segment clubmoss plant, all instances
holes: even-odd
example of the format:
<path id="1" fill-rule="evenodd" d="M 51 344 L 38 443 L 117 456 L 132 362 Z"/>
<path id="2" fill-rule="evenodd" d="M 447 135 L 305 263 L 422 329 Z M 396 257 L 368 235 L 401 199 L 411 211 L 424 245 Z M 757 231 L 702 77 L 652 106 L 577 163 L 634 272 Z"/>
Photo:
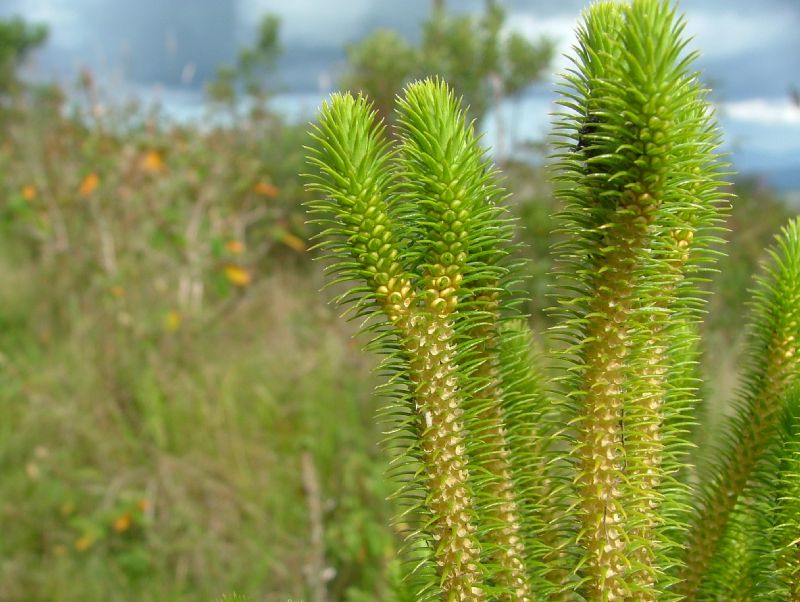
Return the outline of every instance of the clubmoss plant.
<path id="1" fill-rule="evenodd" d="M 784 229 L 776 247 L 771 252 L 771 262 L 757 283 L 754 296 L 752 331 L 745 377 L 736 406 L 736 413 L 729 426 L 725 445 L 711 475 L 701 487 L 686 544 L 683 577 L 679 590 L 690 600 L 697 599 L 705 576 L 712 564 L 722 539 L 729 532 L 728 523 L 737 505 L 750 505 L 752 511 L 764 510 L 771 513 L 765 506 L 742 497 L 777 496 L 779 508 L 788 513 L 785 524 L 791 524 L 791 507 L 797 503 L 796 488 L 792 483 L 795 447 L 794 418 L 786 418 L 793 392 L 800 381 L 800 355 L 797 350 L 800 339 L 800 231 L 796 220 Z M 775 487 L 775 468 L 779 470 L 779 486 Z M 789 421 L 781 434 L 782 420 Z M 772 467 L 768 470 L 758 469 L 765 464 Z"/>
<path id="2" fill-rule="evenodd" d="M 769 498 L 769 505 L 763 508 L 767 517 L 772 517 L 772 521 L 769 541 L 772 545 L 769 551 L 775 553 L 773 566 L 767 568 L 773 570 L 776 578 L 775 593 L 782 597 L 797 602 L 800 598 L 800 553 L 798 549 L 798 539 L 800 539 L 800 391 L 796 388 L 791 392 L 783 420 L 777 458 L 777 477 L 768 490 L 771 494 Z"/>
<path id="3" fill-rule="evenodd" d="M 661 509 L 676 467 L 669 462 L 687 444 L 673 424 L 681 406 L 665 406 L 671 324 L 692 320 L 694 292 L 686 276 L 697 269 L 721 203 L 716 133 L 697 76 L 689 69 L 691 56 L 681 58 L 683 25 L 673 8 L 661 2 L 635 2 L 628 7 L 615 3 L 595 4 L 578 33 L 578 55 L 574 69 L 566 78 L 562 104 L 566 110 L 558 124 L 560 179 L 566 182 L 564 226 L 572 235 L 562 249 L 561 282 L 566 294 L 559 310 L 570 376 L 565 385 L 576 436 L 572 451 L 579 469 L 577 483 L 580 503 L 582 563 L 587 564 L 585 591 L 591 599 L 655 599 L 667 593 L 666 567 L 674 564 Z"/>
<path id="4" fill-rule="evenodd" d="M 410 86 L 399 107 L 400 144 L 392 151 L 366 100 L 345 95 L 334 96 L 323 108 L 316 136 L 319 145 L 311 156 L 322 174 L 312 185 L 327 197 L 311 206 L 328 226 L 322 245 L 340 260 L 330 268 L 346 280 L 360 279 L 364 286 L 343 296 L 358 295 L 357 314 L 380 311 L 382 318 L 370 327 L 388 356 L 386 368 L 397 374 L 394 413 L 409 432 L 409 446 L 399 457 L 400 472 L 407 469 L 427 476 L 427 490 L 415 490 L 415 482 L 409 480 L 405 498 L 410 502 L 405 514 L 420 523 L 415 553 L 431 554 L 437 567 L 437 585 L 421 590 L 453 600 L 483 599 L 487 596 L 486 573 L 492 567 L 491 592 L 508 600 L 531 600 L 525 568 L 525 550 L 512 480 L 496 349 L 501 301 L 499 284 L 508 274 L 502 242 L 510 239 L 509 224 L 497 202 L 501 193 L 471 127 L 466 126 L 463 110 L 444 84 L 430 81 Z M 468 439 L 467 429 L 480 435 Z"/>
<path id="5" fill-rule="evenodd" d="M 715 257 L 710 250 L 729 199 L 723 189 L 726 166 L 717 153 L 719 135 L 683 35 L 684 22 L 671 3 L 661 0 L 634 0 L 630 4 L 599 2 L 586 11 L 579 30 L 573 65 L 562 82 L 555 156 L 565 242 L 558 250 L 555 369 L 546 371 L 534 365 L 529 329 L 516 313 L 512 231 L 498 179 L 456 96 L 438 79 L 411 83 L 397 102 L 396 135 L 388 137 L 366 98 L 337 93 L 323 106 L 308 154 L 316 172 L 309 184 L 319 197 L 308 208 L 322 230 L 318 247 L 328 259 L 332 285 L 346 287 L 338 297 L 372 336 L 372 347 L 384 354 L 387 444 L 394 457 L 390 472 L 398 482 L 399 522 L 408 526 L 408 579 L 418 600 L 627 600 L 732 599 L 731 580 L 720 577 L 738 561 L 737 577 L 750 595 L 798 596 L 797 524 L 798 420 L 792 410 L 800 364 L 796 351 L 800 313 L 800 239 L 796 222 L 785 229 L 756 288 L 750 361 L 726 448 L 704 482 L 695 485 L 688 462 L 697 394 L 698 327 L 704 304 L 698 285 Z M 778 479 L 766 479 L 767 466 L 774 466 Z"/>

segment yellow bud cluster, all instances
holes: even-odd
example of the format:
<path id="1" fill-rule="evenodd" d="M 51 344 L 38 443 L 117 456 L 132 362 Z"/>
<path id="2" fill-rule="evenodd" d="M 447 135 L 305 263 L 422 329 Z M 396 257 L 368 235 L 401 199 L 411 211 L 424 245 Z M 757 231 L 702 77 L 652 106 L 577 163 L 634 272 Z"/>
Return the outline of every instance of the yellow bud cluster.
<path id="1" fill-rule="evenodd" d="M 655 211 L 660 201 L 650 193 L 646 192 L 637 193 L 631 190 L 627 190 L 622 196 L 620 208 L 632 212 L 633 216 L 632 223 L 635 227 L 644 228 L 653 223 L 655 216 Z"/>
<path id="2" fill-rule="evenodd" d="M 458 304 L 458 290 L 464 280 L 458 265 L 448 265 L 436 264 L 430 270 L 431 274 L 427 280 L 427 287 L 424 292 L 426 304 L 430 311 L 436 315 L 445 316 L 454 312 Z"/>
<path id="3" fill-rule="evenodd" d="M 682 230 L 673 230 L 670 234 L 675 246 L 674 253 L 674 257 L 669 261 L 674 269 L 680 269 L 689 259 L 690 249 L 694 236 L 693 231 L 684 229 Z"/>
<path id="4" fill-rule="evenodd" d="M 411 307 L 415 298 L 415 293 L 412 288 L 410 280 L 405 277 L 399 278 L 391 277 L 383 284 L 376 287 L 376 294 L 388 317 L 393 323 L 408 316 Z"/>

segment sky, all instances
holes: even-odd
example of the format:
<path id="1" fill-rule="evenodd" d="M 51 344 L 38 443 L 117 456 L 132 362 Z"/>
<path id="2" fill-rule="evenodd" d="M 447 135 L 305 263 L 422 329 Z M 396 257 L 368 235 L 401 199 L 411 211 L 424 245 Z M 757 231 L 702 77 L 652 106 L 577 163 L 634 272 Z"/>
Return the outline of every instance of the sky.
<path id="1" fill-rule="evenodd" d="M 233 62 L 238 48 L 252 39 L 257 21 L 267 12 L 280 16 L 284 52 L 276 78 L 288 107 L 294 98 L 316 98 L 332 89 L 344 66 L 344 48 L 379 27 L 394 29 L 412 41 L 419 37 L 419 26 L 430 10 L 431 0 L 119 0 L 0 0 L 0 17 L 18 14 L 29 20 L 48 24 L 51 33 L 47 46 L 36 54 L 31 68 L 37 77 L 70 83 L 84 66 L 90 68 L 107 87 L 129 86 L 132 90 L 163 89 L 192 98 L 212 76 L 219 64 Z M 694 37 L 690 47 L 703 50 L 698 65 L 718 104 L 723 125 L 740 162 L 752 169 L 790 169 L 796 165 L 800 174 L 800 109 L 790 101 L 790 90 L 800 88 L 800 0 L 683 0 L 679 5 L 687 20 L 687 33 Z M 546 35 L 557 43 L 559 54 L 546 83 L 531 91 L 532 111 L 537 97 L 552 95 L 550 84 L 567 63 L 563 56 L 574 41 L 573 29 L 587 0 L 500 0 L 508 12 L 507 27 L 534 39 Z M 448 9 L 459 12 L 479 12 L 485 0 L 449 0 Z M 535 129 L 547 123 L 546 116 L 532 120 Z"/>

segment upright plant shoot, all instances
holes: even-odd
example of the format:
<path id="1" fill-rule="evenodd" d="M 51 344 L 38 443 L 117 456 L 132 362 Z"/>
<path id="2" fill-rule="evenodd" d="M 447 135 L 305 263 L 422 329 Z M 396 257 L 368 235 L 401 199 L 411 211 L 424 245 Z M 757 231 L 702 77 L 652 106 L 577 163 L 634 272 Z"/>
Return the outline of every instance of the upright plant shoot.
<path id="1" fill-rule="evenodd" d="M 800 396 L 800 239 L 796 222 L 785 229 L 757 286 L 748 368 L 724 452 L 704 484 L 687 483 L 689 440 L 696 398 L 697 329 L 704 304 L 697 283 L 706 272 L 728 197 L 722 189 L 725 165 L 718 157 L 719 135 L 683 33 L 684 23 L 668 0 L 594 3 L 585 13 L 578 32 L 574 63 L 562 82 L 556 149 L 558 192 L 564 205 L 557 283 L 561 294 L 555 314 L 562 374 L 532 366 L 530 329 L 515 313 L 510 285 L 517 277 L 510 256 L 512 231 L 496 176 L 459 102 L 443 82 L 432 80 L 410 84 L 398 100 L 395 135 L 389 139 L 366 98 L 337 93 L 323 106 L 308 156 L 316 171 L 309 184 L 319 197 L 311 204 L 332 284 L 346 289 L 336 299 L 350 306 L 384 357 L 392 473 L 400 482 L 401 520 L 410 534 L 405 552 L 415 600 L 531 602 L 535 600 L 645 601 L 750 598 L 799 599 L 800 556 L 797 551 Z"/>
<path id="2" fill-rule="evenodd" d="M 377 344 L 387 355 L 386 367 L 396 372 L 394 429 L 410 442 L 395 464 L 423 477 L 424 487 L 406 474 L 404 487 L 409 505 L 403 516 L 416 518 L 419 530 L 410 550 L 423 556 L 418 576 L 418 596 L 457 601 L 491 599 L 532 601 L 526 566 L 526 553 L 514 491 L 497 373 L 496 324 L 502 304 L 499 285 L 508 272 L 503 263 L 510 231 L 499 204 L 500 189 L 459 103 L 443 83 L 428 81 L 410 85 L 399 107 L 399 143 L 390 147 L 366 99 L 337 94 L 323 108 L 311 160 L 322 174 L 311 185 L 324 197 L 310 206 L 325 228 L 321 245 L 336 260 L 328 269 L 342 281 L 361 283 L 339 298 L 344 301 L 355 300 L 358 314 L 371 316 Z"/>

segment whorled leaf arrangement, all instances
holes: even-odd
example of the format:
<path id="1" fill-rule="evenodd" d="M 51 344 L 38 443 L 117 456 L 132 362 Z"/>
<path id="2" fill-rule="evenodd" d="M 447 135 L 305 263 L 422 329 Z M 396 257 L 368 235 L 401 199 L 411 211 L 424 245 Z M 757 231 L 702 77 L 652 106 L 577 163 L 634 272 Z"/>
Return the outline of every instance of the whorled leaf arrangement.
<path id="1" fill-rule="evenodd" d="M 772 483 L 768 490 L 769 505 L 762 507 L 763 515 L 772 518 L 768 539 L 769 553 L 766 557 L 773 561 L 767 570 L 772 572 L 776 579 L 774 593 L 779 597 L 795 601 L 800 600 L 800 401 L 800 390 L 794 388 L 788 394 L 776 457 L 777 473 L 773 475 Z M 796 243 L 795 252 L 800 251 L 800 244 Z"/>
<path id="2" fill-rule="evenodd" d="M 308 155 L 315 170 L 310 186 L 320 197 L 308 207 L 322 230 L 318 247 L 328 259 L 332 285 L 346 287 L 336 300 L 349 305 L 384 358 L 387 446 L 394 457 L 390 472 L 399 483 L 400 522 L 407 537 L 408 581 L 417 600 L 465 601 L 750 599 L 765 596 L 799 600 L 800 414 L 796 408 L 800 359 L 796 354 L 800 308 L 800 230 L 795 222 L 784 231 L 756 288 L 750 361 L 725 450 L 700 486 L 689 482 L 688 456 L 697 390 L 698 326 L 704 304 L 698 285 L 714 256 L 710 249 L 729 198 L 721 189 L 725 166 L 716 154 L 719 136 L 683 36 L 684 22 L 669 1 L 634 0 L 629 4 L 602 1 L 587 10 L 578 33 L 574 64 L 563 81 L 556 150 L 564 239 L 559 253 L 556 357 L 563 372 L 554 374 L 534 366 L 529 329 L 515 312 L 512 230 L 496 175 L 458 100 L 442 81 L 411 83 L 397 103 L 396 135 L 388 137 L 366 98 L 337 93 L 323 106 Z"/>
<path id="3" fill-rule="evenodd" d="M 680 488 L 673 478 L 686 443 L 680 417 L 688 408 L 670 397 L 669 373 L 682 359 L 669 349 L 676 325 L 697 321 L 697 303 L 692 278 L 702 266 L 713 226 L 719 219 L 724 196 L 718 191 L 720 165 L 714 153 L 718 139 L 703 91 L 690 67 L 692 55 L 683 57 L 682 22 L 665 2 L 635 1 L 629 6 L 612 3 L 597 4 L 588 12 L 578 34 L 577 58 L 562 90 L 564 111 L 558 124 L 560 180 L 564 182 L 564 230 L 571 235 L 561 250 L 560 280 L 565 294 L 561 300 L 559 334 L 567 344 L 564 354 L 570 373 L 564 384 L 575 440 L 572 451 L 578 470 L 576 477 L 584 594 L 591 600 L 639 599 L 667 599 L 671 580 L 667 569 L 676 563 L 675 549 L 667 534 L 674 526 L 665 519 Z M 684 330 L 679 335 L 686 343 L 692 334 Z"/>
<path id="4" fill-rule="evenodd" d="M 718 578 L 748 549 L 761 550 L 752 560 L 766 566 L 738 570 L 737 580 L 744 573 L 748 578 L 736 588 L 757 592 L 769 583 L 752 583 L 756 574 L 764 577 L 776 572 L 794 575 L 794 589 L 799 588 L 797 546 L 800 530 L 792 531 L 790 525 L 798 526 L 797 515 L 792 512 L 800 500 L 792 475 L 796 474 L 796 410 L 792 401 L 800 381 L 800 227 L 794 220 L 783 231 L 770 255 L 771 260 L 757 282 L 754 293 L 753 316 L 745 377 L 726 436 L 725 445 L 708 477 L 701 486 L 686 543 L 682 580 L 678 589 L 688 600 L 705 599 L 734 581 Z M 761 519 L 774 522 L 774 533 L 779 535 L 777 542 L 762 536 L 770 528 Z M 739 546 L 728 546 L 727 553 L 721 553 L 724 539 L 741 542 Z M 708 580 L 715 591 L 707 592 L 703 582 Z M 781 549 L 779 560 L 770 552 Z"/>
<path id="5" fill-rule="evenodd" d="M 408 442 L 395 463 L 395 472 L 415 476 L 405 481 L 406 519 L 414 518 L 418 524 L 411 553 L 433 558 L 437 577 L 420 588 L 419 595 L 455 600 L 503 599 L 531 600 L 531 587 L 526 574 L 526 554 L 507 441 L 498 356 L 500 311 L 507 302 L 501 295 L 500 283 L 508 280 L 508 269 L 503 265 L 511 228 L 498 203 L 501 191 L 459 104 L 444 84 L 430 81 L 411 85 L 399 105 L 399 144 L 391 149 L 366 100 L 339 94 L 323 107 L 312 158 L 322 174 L 311 185 L 326 197 L 310 206 L 327 227 L 321 246 L 339 260 L 329 268 L 343 280 L 360 280 L 363 285 L 343 295 L 343 301 L 355 295 L 359 314 L 383 314 L 370 328 L 387 357 L 385 366 L 392 375 L 394 402 L 391 411 L 399 441 Z"/>

